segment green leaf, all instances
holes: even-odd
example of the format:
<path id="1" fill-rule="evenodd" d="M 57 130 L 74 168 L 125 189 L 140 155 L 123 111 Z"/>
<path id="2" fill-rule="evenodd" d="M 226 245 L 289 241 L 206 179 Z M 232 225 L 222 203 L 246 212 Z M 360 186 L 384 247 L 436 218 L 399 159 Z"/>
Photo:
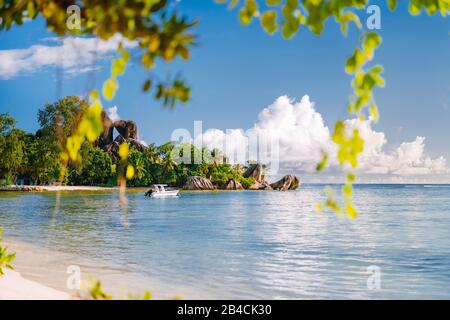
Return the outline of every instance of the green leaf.
<path id="1" fill-rule="evenodd" d="M 352 187 L 350 184 L 346 184 L 343 188 L 342 190 L 344 194 L 345 197 L 347 198 L 351 198 L 353 192 Z"/>
<path id="2" fill-rule="evenodd" d="M 152 83 L 150 79 L 149 79 L 147 80 L 146 80 L 143 86 L 143 91 L 145 92 L 149 90 L 151 86 Z"/>
<path id="3" fill-rule="evenodd" d="M 351 22 L 353 22 L 360 30 L 362 27 L 362 25 L 359 18 L 355 13 L 349 11 L 347 12 L 346 12 L 341 16 L 339 20 L 341 23 L 341 29 L 343 34 L 346 35 L 348 30 L 348 23 Z"/>
<path id="4" fill-rule="evenodd" d="M 410 14 L 416 16 L 414 15 L 419 15 L 421 11 L 421 7 L 422 5 L 420 1 L 418 0 L 411 0 L 409 4 L 409 10 Z"/>
<path id="5" fill-rule="evenodd" d="M 425 10 L 428 15 L 434 15 L 437 11 L 438 8 L 435 2 L 433 1 L 429 1 L 425 3 Z"/>
<path id="6" fill-rule="evenodd" d="M 354 219 L 356 218 L 358 214 L 356 209 L 350 204 L 346 204 L 345 209 L 346 214 L 351 218 Z"/>
<path id="7" fill-rule="evenodd" d="M 112 72 L 111 73 L 113 77 L 123 74 L 125 71 L 126 62 L 122 59 L 115 59 L 113 62 L 112 68 Z"/>
<path id="8" fill-rule="evenodd" d="M 327 164 L 328 160 L 328 155 L 325 153 L 324 153 L 321 161 L 316 167 L 316 171 L 318 171 L 319 172 L 324 170 Z"/>
<path id="9" fill-rule="evenodd" d="M 36 13 L 34 3 L 35 2 L 31 1 L 29 3 L 28 1 L 27 9 L 28 17 L 30 18 L 34 18 Z"/>
<path id="10" fill-rule="evenodd" d="M 276 6 L 280 4 L 281 2 L 281 0 L 266 0 L 266 4 L 269 6 Z"/>
<path id="11" fill-rule="evenodd" d="M 297 9 L 299 6 L 299 0 L 287 0 L 286 2 L 286 6 L 292 9 L 293 10 Z"/>
<path id="12" fill-rule="evenodd" d="M 378 122 L 379 118 L 379 115 L 377 106 L 373 103 L 370 107 L 370 114 L 372 118 L 375 122 Z"/>
<path id="13" fill-rule="evenodd" d="M 397 1 L 395 0 L 388 0 L 388 6 L 391 11 L 394 11 L 395 10 Z"/>
<path id="14" fill-rule="evenodd" d="M 104 95 L 105 99 L 110 100 L 113 98 L 119 86 L 117 80 L 113 78 L 112 78 L 105 81 L 102 89 L 103 97 Z"/>
<path id="15" fill-rule="evenodd" d="M 365 60 L 365 56 L 363 53 L 360 49 L 356 49 L 351 57 L 347 60 L 346 65 L 346 72 L 352 74 L 350 73 L 355 73 L 364 64 Z"/>
<path id="16" fill-rule="evenodd" d="M 261 23 L 264 29 L 267 33 L 272 34 L 277 30 L 277 24 L 276 20 L 277 16 L 277 12 L 275 11 L 266 11 L 261 17 Z"/>
<path id="17" fill-rule="evenodd" d="M 347 178 L 347 183 L 353 183 L 355 181 L 356 177 L 353 173 L 348 173 Z"/>
<path id="18" fill-rule="evenodd" d="M 229 8 L 230 10 L 236 7 L 239 2 L 239 0 L 231 0 L 228 6 L 228 10 Z"/>
<path id="19" fill-rule="evenodd" d="M 365 37 L 363 44 L 363 49 L 366 55 L 369 59 L 372 59 L 374 50 L 382 43 L 382 39 L 380 35 L 374 32 L 369 32 Z"/>
<path id="20" fill-rule="evenodd" d="M 300 23 L 298 19 L 292 18 L 287 20 L 283 23 L 282 32 L 282 36 L 286 39 L 291 39 L 299 29 L 300 27 Z"/>
<path id="21" fill-rule="evenodd" d="M 99 98 L 99 94 L 98 90 L 94 89 L 96 90 L 92 90 L 89 95 L 89 99 L 92 101 L 97 100 Z"/>
<path id="22" fill-rule="evenodd" d="M 242 24 L 247 25 L 252 21 L 253 17 L 257 16 L 258 10 L 258 5 L 256 1 L 254 0 L 246 0 L 244 7 L 239 11 L 239 17 Z"/>

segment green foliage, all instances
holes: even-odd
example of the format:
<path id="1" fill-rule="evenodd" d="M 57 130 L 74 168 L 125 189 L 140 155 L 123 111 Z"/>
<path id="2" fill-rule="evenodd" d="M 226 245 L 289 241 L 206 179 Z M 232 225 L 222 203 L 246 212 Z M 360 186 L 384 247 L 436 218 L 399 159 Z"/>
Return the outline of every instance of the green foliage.
<path id="1" fill-rule="evenodd" d="M 255 183 L 255 179 L 251 177 L 247 178 L 245 178 L 241 176 L 240 176 L 238 180 L 245 189 L 246 189 Z"/>
<path id="2" fill-rule="evenodd" d="M 186 103 L 190 98 L 191 90 L 180 77 L 176 77 L 174 81 L 167 84 L 160 83 L 157 87 L 157 89 L 155 97 L 158 99 L 163 101 L 164 106 L 170 106 L 170 108 L 174 108 L 176 102 L 179 101 Z M 144 86 L 146 87 L 148 82 Z"/>
<path id="3" fill-rule="evenodd" d="M 131 294 L 128 295 L 128 300 L 150 300 L 152 299 L 152 295 L 151 292 L 147 291 L 140 296 L 138 296 Z"/>
<path id="4" fill-rule="evenodd" d="M 16 120 L 9 116 L 9 114 L 0 114 L 0 135 L 6 135 L 11 132 L 14 127 L 16 123 Z"/>
<path id="5" fill-rule="evenodd" d="M 130 154 L 128 158 L 128 164 L 132 165 L 135 171 L 132 179 L 128 181 L 128 186 L 149 186 L 154 182 L 151 173 L 151 159 L 146 152 L 140 152 L 133 148 L 132 147 Z"/>
<path id="6" fill-rule="evenodd" d="M 320 163 L 316 166 L 316 171 L 321 172 L 319 171 L 323 171 L 326 167 L 328 162 L 328 154 L 325 152 L 323 152 L 322 159 Z"/>
<path id="7" fill-rule="evenodd" d="M 277 31 L 278 27 L 276 22 L 277 16 L 277 12 L 272 10 L 273 11 L 268 11 L 263 14 L 261 18 L 261 23 L 264 29 L 267 33 L 272 34 Z"/>
<path id="8" fill-rule="evenodd" d="M 38 111 L 38 121 L 41 127 L 40 131 L 40 135 L 53 139 L 58 136 L 61 149 L 64 146 L 67 139 L 77 127 L 86 111 L 88 108 L 87 102 L 79 97 L 75 96 L 68 96 L 52 104 L 47 103 L 43 108 Z"/>
<path id="9" fill-rule="evenodd" d="M 321 34 L 327 21 L 332 17 L 339 24 L 343 33 L 346 34 L 348 29 L 348 24 L 352 23 L 359 28 L 363 27 L 357 13 L 365 9 L 371 2 L 368 0 L 305 0 L 301 1 L 297 0 L 266 0 L 265 5 L 261 4 L 265 1 L 247 0 L 241 2 L 241 7 L 239 11 L 239 19 L 242 24 L 247 25 L 251 23 L 253 19 L 259 18 L 263 28 L 267 33 L 272 34 L 280 29 L 282 36 L 286 39 L 292 38 L 300 29 L 303 24 L 306 27 L 313 33 L 318 35 Z M 413 16 L 421 13 L 423 8 L 428 15 L 433 15 L 439 12 L 444 17 L 450 13 L 450 0 L 409 0 L 409 11 Z M 229 3 L 229 8 L 234 8 L 239 2 L 235 0 L 216 0 L 217 3 Z M 396 0 L 387 0 L 390 9 L 394 10 L 396 6 Z"/>
<path id="10" fill-rule="evenodd" d="M 245 4 L 244 5 L 239 12 L 239 17 L 242 24 L 247 25 L 251 23 L 252 19 L 258 15 L 258 4 L 256 0 L 245 0 Z"/>
<path id="11" fill-rule="evenodd" d="M 89 98 L 90 100 L 90 104 L 80 115 L 79 121 L 76 127 L 71 131 L 71 135 L 67 138 L 64 147 L 66 148 L 61 148 L 61 159 L 63 163 L 61 175 L 63 175 L 68 162 L 71 161 L 76 162 L 80 161 L 80 156 L 79 152 L 82 145 L 86 140 L 92 143 L 97 140 L 103 131 L 103 127 L 101 115 L 102 111 L 102 107 L 98 91 L 94 89 L 90 94 Z M 107 93 L 114 94 L 109 92 Z"/>
<path id="12" fill-rule="evenodd" d="M 46 184 L 52 181 L 60 178 L 60 173 L 61 163 L 59 157 L 59 151 L 56 146 L 55 140 L 51 141 L 50 136 L 30 136 L 25 147 L 26 153 L 26 164 L 23 172 L 25 175 L 29 175 L 35 184 Z M 54 135 L 53 139 L 57 139 Z"/>
<path id="13" fill-rule="evenodd" d="M 15 258 L 16 253 L 11 253 L 9 252 L 7 247 L 2 245 L 3 237 L 2 239 L 3 231 L 3 230 L 0 226 L 0 276 L 4 276 L 4 272 L 3 268 L 14 269 L 11 263 L 12 263 Z"/>
<path id="14" fill-rule="evenodd" d="M 113 296 L 105 291 L 102 286 L 101 282 L 93 279 L 90 279 L 90 284 L 87 289 L 90 298 L 94 300 L 113 300 Z M 141 295 L 128 294 L 127 297 L 128 300 L 150 300 L 152 299 L 152 295 L 150 291 L 146 291 Z"/>
<path id="15" fill-rule="evenodd" d="M 73 137 L 73 133 L 79 131 L 79 128 L 87 129 L 91 129 L 89 124 L 85 118 L 90 115 L 90 108 L 86 101 L 76 96 L 68 96 L 52 104 L 46 104 L 44 108 L 38 111 L 38 120 L 41 126 L 38 136 L 44 140 L 47 144 L 52 146 L 58 152 L 62 152 L 69 148 L 68 154 L 64 153 L 63 160 L 67 161 L 69 157 L 74 161 L 80 160 L 78 154 L 79 149 L 83 141 Z"/>
<path id="16" fill-rule="evenodd" d="M 90 288 L 88 288 L 88 290 L 90 297 L 94 300 L 112 300 L 112 296 L 104 291 L 104 290 L 100 281 L 96 281 L 92 280 L 90 281 L 93 282 Z"/>
<path id="17" fill-rule="evenodd" d="M 23 165 L 25 158 L 24 150 L 25 146 L 23 139 L 22 140 L 24 133 L 15 127 L 16 121 L 7 114 L 0 114 L 0 177 L 6 178 L 7 184 L 11 184 L 14 182 L 16 174 L 20 171 Z"/>
<path id="18" fill-rule="evenodd" d="M 41 128 L 38 132 L 36 144 L 37 162 L 39 168 L 44 172 L 45 176 L 38 177 L 39 180 L 56 179 L 63 183 L 67 174 L 66 168 L 69 158 L 74 162 L 81 161 L 81 157 L 78 153 L 84 140 L 77 135 L 74 136 L 74 132 L 86 131 L 86 135 L 94 140 L 96 139 L 96 132 L 101 132 L 103 128 L 101 123 L 95 122 L 96 128 L 92 127 L 92 121 L 87 120 L 92 118 L 92 109 L 86 101 L 76 96 L 68 96 L 52 104 L 46 104 L 44 108 L 38 111 L 38 118 Z M 54 173 L 58 168 L 60 173 Z M 46 175 L 47 168 L 51 169 Z M 40 171 L 37 175 L 43 175 Z M 64 150 L 68 150 L 67 154 Z"/>
<path id="19" fill-rule="evenodd" d="M 73 169 L 70 170 L 68 179 L 68 183 L 72 185 L 106 185 L 113 176 L 112 161 L 109 155 L 98 147 L 94 147 L 91 143 L 85 142 L 83 144 L 80 152 L 82 156 L 80 163 L 74 164 Z"/>
<path id="20" fill-rule="evenodd" d="M 0 117 L 0 123 L 3 128 L 1 132 L 8 135 L 17 133 L 17 141 L 14 145 L 21 146 L 22 160 L 17 164 L 19 157 L 4 157 L 0 159 L 0 168 L 8 168 L 11 176 L 22 175 L 28 177 L 37 184 L 46 184 L 59 179 L 61 183 L 72 185 L 80 185 L 113 186 L 117 185 L 117 175 L 127 173 L 128 186 L 135 187 L 147 186 L 157 183 L 163 183 L 175 186 L 182 187 L 190 176 L 201 176 L 209 179 L 220 188 L 231 179 L 238 181 L 246 188 L 255 182 L 252 178 L 242 178 L 243 169 L 240 164 L 234 167 L 229 164 L 224 163 L 224 158 L 219 150 L 200 149 L 191 144 L 177 145 L 170 141 L 159 146 L 152 144 L 140 151 L 125 143 L 120 146 L 119 153 L 121 158 L 115 164 L 108 154 L 87 140 L 81 142 L 77 155 L 77 161 L 66 159 L 65 163 L 60 156 L 60 149 L 64 142 L 70 139 L 71 130 L 77 130 L 77 122 L 82 122 L 89 107 L 82 101 L 75 97 L 67 97 L 53 104 L 48 104 L 38 112 L 41 126 L 36 135 L 25 133 L 13 127 L 15 120 L 5 114 Z M 174 160 L 185 156 L 188 162 L 182 163 Z M 59 176 L 63 165 L 65 169 L 63 177 Z M 6 150 L 8 145 L 2 144 L 0 150 Z M 0 139 L 5 140 L 6 135 L 0 135 Z"/>
<path id="21" fill-rule="evenodd" d="M 192 30 L 198 22 L 190 21 L 171 8 L 171 1 L 163 0 L 109 1 L 85 0 L 78 1 L 72 0 L 64 1 L 50 0 L 46 1 L 36 0 L 9 0 L 0 2 L 0 20 L 4 20 L 0 27 L 0 31 L 4 29 L 8 30 L 14 25 L 22 25 L 25 19 L 35 19 L 40 16 L 44 18 L 50 30 L 61 36 L 72 35 L 94 35 L 106 41 L 118 33 L 128 40 L 138 41 L 139 47 L 136 52 L 140 57 L 142 65 L 149 70 L 153 68 L 157 60 L 171 61 L 177 57 L 185 60 L 190 58 L 190 49 L 195 43 L 195 37 Z M 186 102 L 189 97 L 189 90 L 183 81 L 177 79 L 172 83 L 168 84 L 161 82 L 156 85 L 154 92 L 155 97 L 162 100 L 165 105 L 172 105 L 177 101 Z M 114 62 L 112 69 L 112 77 L 103 88 L 104 97 L 111 99 L 118 87 L 118 83 L 114 78 L 124 72 L 127 58 L 122 57 Z M 68 15 L 66 11 L 69 6 L 76 4 L 80 9 L 80 29 L 68 29 L 67 24 Z M 146 80 L 146 91 L 151 89 L 149 84 Z"/>
<path id="22" fill-rule="evenodd" d="M 323 202 L 317 203 L 317 211 L 322 212 L 326 208 L 327 208 L 333 211 L 342 219 L 344 212 L 348 218 L 354 219 L 358 216 L 358 212 L 352 202 L 353 200 L 353 183 L 355 182 L 356 176 L 352 173 L 348 173 L 347 176 L 345 185 L 341 189 L 342 197 L 337 196 L 335 191 L 329 187 L 325 188 L 326 198 Z"/>

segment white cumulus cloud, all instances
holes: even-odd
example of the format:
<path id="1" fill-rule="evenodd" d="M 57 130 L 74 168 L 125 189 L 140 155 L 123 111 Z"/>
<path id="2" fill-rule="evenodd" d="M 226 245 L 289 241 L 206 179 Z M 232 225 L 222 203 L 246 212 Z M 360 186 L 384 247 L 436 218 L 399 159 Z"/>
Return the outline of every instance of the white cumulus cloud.
<path id="1" fill-rule="evenodd" d="M 137 42 L 124 39 L 120 35 L 116 35 L 107 41 L 103 41 L 96 38 L 66 37 L 61 40 L 54 38 L 45 42 L 57 44 L 55 45 L 34 45 L 28 48 L 22 49 L 18 49 L 0 50 L 0 79 L 9 79 L 24 74 L 35 72 L 45 67 L 57 67 L 61 68 L 68 73 L 82 73 L 91 71 L 96 69 L 95 63 L 117 50 L 118 44 L 122 41 L 123 45 L 128 48 L 137 46 Z"/>
<path id="2" fill-rule="evenodd" d="M 245 162 L 245 160 L 258 160 L 264 162 L 264 160 L 271 159 L 269 163 L 273 170 L 274 156 L 280 163 L 274 167 L 280 171 L 289 170 L 299 173 L 314 173 L 317 164 L 321 159 L 323 150 L 331 155 L 336 154 L 336 146 L 331 140 L 330 130 L 326 125 L 321 114 L 315 110 L 314 104 L 310 100 L 309 96 L 305 95 L 299 102 L 286 96 L 279 97 L 272 104 L 261 111 L 253 127 L 247 130 L 235 129 L 224 131 L 217 129 L 209 129 L 196 140 L 203 139 L 203 145 L 209 148 L 218 148 L 233 162 Z M 446 160 L 443 156 L 433 159 L 425 154 L 425 137 L 418 137 L 413 141 L 403 143 L 393 150 L 387 150 L 387 139 L 385 133 L 376 131 L 372 127 L 372 120 L 361 121 L 357 120 L 346 120 L 347 128 L 358 128 L 365 141 L 364 151 L 360 157 L 358 172 L 362 174 L 372 174 L 390 176 L 401 176 L 436 175 L 450 172 L 446 164 Z M 256 135 L 260 141 L 277 141 L 277 148 L 269 147 L 270 151 L 261 151 L 261 145 L 257 146 L 259 153 L 251 151 L 256 149 L 252 144 Z M 330 156 L 331 172 L 337 172 L 338 165 L 335 157 Z M 244 157 L 235 157 L 241 150 L 245 150 Z"/>

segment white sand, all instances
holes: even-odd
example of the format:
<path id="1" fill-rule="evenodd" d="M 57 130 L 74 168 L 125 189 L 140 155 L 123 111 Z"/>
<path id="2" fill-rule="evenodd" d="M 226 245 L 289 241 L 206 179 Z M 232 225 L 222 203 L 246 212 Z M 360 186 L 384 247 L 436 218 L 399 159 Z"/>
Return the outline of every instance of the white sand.
<path id="1" fill-rule="evenodd" d="M 118 190 L 118 187 L 107 187 L 85 186 L 25 186 L 11 185 L 9 186 L 1 186 L 0 191 L 26 191 L 30 192 L 37 191 L 91 191 L 105 191 Z"/>
<path id="2" fill-rule="evenodd" d="M 43 190 L 46 191 L 104 191 L 117 190 L 118 188 L 97 187 L 93 186 L 42 186 Z"/>
<path id="3" fill-rule="evenodd" d="M 67 300 L 72 299 L 71 295 L 67 293 L 53 289 L 22 277 L 18 272 L 4 268 L 4 276 L 0 277 L 0 300 Z"/>
<path id="4" fill-rule="evenodd" d="M 152 299 L 172 299 L 176 296 L 187 297 L 194 299 L 206 299 L 211 296 L 206 292 L 199 292 L 193 288 L 165 283 L 141 274 L 130 272 L 128 265 L 112 265 L 103 263 L 98 260 L 85 259 L 81 254 L 65 253 L 28 243 L 13 241 L 6 239 L 6 244 L 10 252 L 16 252 L 16 259 L 12 262 L 16 272 L 7 271 L 7 276 L 0 278 L 0 299 L 73 299 L 88 298 L 86 290 L 90 283 L 88 279 L 95 279 L 101 281 L 106 292 L 113 295 L 114 299 L 126 299 L 130 293 L 137 296 L 148 290 L 152 292 Z M 68 266 L 78 266 L 81 271 L 81 289 L 68 289 L 67 282 L 69 275 Z"/>

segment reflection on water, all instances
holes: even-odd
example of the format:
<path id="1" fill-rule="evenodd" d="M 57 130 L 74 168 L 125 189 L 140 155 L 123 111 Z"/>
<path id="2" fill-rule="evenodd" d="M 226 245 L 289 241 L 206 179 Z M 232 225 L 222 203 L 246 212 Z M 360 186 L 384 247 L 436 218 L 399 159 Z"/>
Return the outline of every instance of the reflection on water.
<path id="1" fill-rule="evenodd" d="M 40 245 L 89 259 L 96 259 L 103 264 L 126 266 L 133 273 L 165 283 L 195 288 L 200 292 L 208 292 L 211 298 L 450 298 L 450 254 L 450 186 L 356 186 L 356 197 L 361 216 L 355 221 L 340 220 L 333 216 L 314 213 L 314 204 L 323 197 L 322 186 L 308 185 L 294 192 L 245 192 L 183 193 L 179 199 L 146 199 L 141 192 L 127 192 L 128 205 L 124 213 L 117 193 L 62 192 L 59 197 L 54 193 L 30 194 L 0 193 L 0 224 L 4 226 L 7 237 Z M 372 265 L 381 267 L 381 290 L 367 289 L 367 268 Z"/>

